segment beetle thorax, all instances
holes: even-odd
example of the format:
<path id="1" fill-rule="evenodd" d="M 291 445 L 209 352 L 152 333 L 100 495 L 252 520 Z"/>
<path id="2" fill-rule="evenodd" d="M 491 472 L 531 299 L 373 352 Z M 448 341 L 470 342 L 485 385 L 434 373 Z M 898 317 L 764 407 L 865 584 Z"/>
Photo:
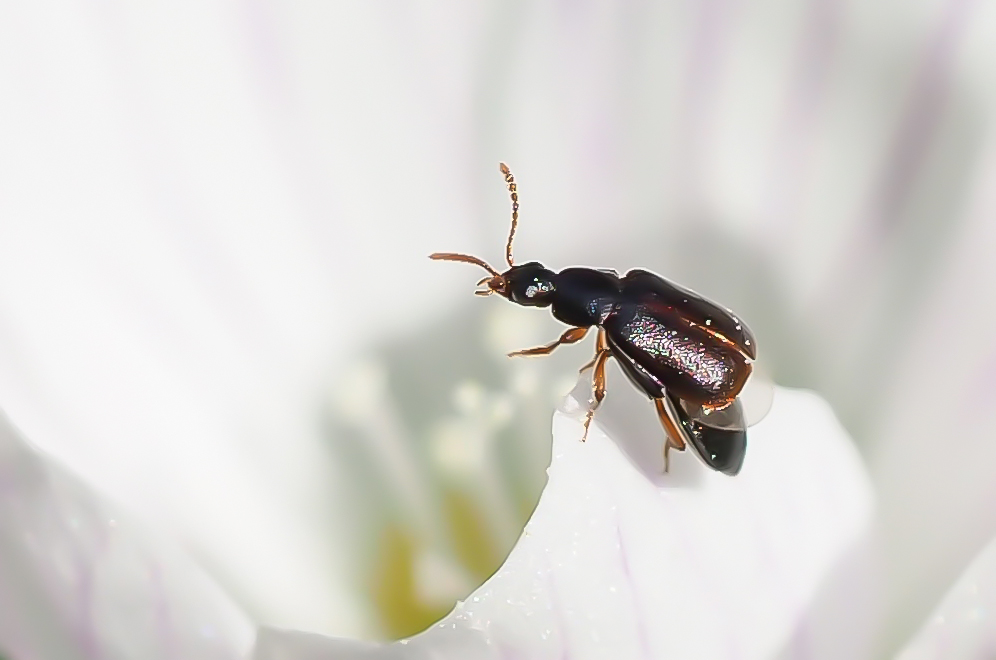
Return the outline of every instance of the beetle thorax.
<path id="1" fill-rule="evenodd" d="M 562 322 L 581 327 L 600 325 L 615 306 L 619 292 L 620 282 L 618 277 L 613 274 L 588 268 L 569 268 L 557 274 L 555 279 L 556 291 L 553 303 L 553 315 Z"/>

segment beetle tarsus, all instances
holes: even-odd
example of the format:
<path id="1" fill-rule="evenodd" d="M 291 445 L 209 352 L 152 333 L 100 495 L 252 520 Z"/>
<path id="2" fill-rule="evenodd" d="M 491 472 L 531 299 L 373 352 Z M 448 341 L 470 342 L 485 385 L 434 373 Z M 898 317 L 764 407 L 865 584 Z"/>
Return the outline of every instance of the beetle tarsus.
<path id="1" fill-rule="evenodd" d="M 597 354 L 595 359 L 593 379 L 593 391 L 594 399 L 586 415 L 584 426 L 584 433 L 581 442 L 585 442 L 587 437 L 589 428 L 595 411 L 604 399 L 606 391 L 606 385 L 605 368 L 611 353 L 608 349 L 603 349 Z"/>

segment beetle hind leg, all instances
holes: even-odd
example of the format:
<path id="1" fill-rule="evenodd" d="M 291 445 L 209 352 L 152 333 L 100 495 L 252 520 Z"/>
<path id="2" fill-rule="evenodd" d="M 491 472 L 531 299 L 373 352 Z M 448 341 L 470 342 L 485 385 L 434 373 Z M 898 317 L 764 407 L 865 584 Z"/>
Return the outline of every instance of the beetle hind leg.
<path id="1" fill-rule="evenodd" d="M 666 404 L 662 398 L 655 398 L 654 403 L 660 421 L 665 431 L 666 438 L 663 450 L 664 468 L 665 473 L 669 471 L 669 452 L 672 447 L 678 451 L 685 451 L 686 445 L 683 436 L 676 423 L 668 412 Z"/>

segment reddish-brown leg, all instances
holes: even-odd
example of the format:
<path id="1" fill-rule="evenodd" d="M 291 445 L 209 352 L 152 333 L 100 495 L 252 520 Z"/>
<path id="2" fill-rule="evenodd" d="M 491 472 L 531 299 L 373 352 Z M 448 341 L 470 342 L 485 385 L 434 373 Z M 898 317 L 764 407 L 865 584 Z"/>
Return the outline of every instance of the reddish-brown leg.
<path id="1" fill-rule="evenodd" d="M 594 364 L 593 386 L 594 400 L 586 415 L 584 426 L 584 434 L 582 438 L 582 442 L 586 441 L 590 424 L 592 420 L 594 413 L 604 398 L 606 389 L 605 367 L 608 359 L 611 355 L 610 351 L 606 349 L 600 351 L 596 356 Z"/>
<path id="2" fill-rule="evenodd" d="M 582 373 L 594 365 L 600 353 L 604 352 L 609 350 L 608 343 L 606 338 L 604 329 L 599 328 L 598 332 L 595 356 L 587 363 L 579 369 L 579 373 Z"/>
<path id="3" fill-rule="evenodd" d="M 546 355 L 550 354 L 554 349 L 562 344 L 572 344 L 577 342 L 584 338 L 590 328 L 584 327 L 575 327 L 565 331 L 558 340 L 548 345 L 534 348 L 516 351 L 508 354 L 509 357 L 521 356 Z"/>
<path id="4" fill-rule="evenodd" d="M 654 399 L 654 403 L 661 423 L 664 428 L 666 434 L 666 438 L 663 450 L 664 464 L 664 470 L 666 473 L 669 469 L 669 451 L 672 447 L 679 451 L 684 451 L 686 445 L 679 430 L 671 418 L 666 409 L 663 399 Z"/>

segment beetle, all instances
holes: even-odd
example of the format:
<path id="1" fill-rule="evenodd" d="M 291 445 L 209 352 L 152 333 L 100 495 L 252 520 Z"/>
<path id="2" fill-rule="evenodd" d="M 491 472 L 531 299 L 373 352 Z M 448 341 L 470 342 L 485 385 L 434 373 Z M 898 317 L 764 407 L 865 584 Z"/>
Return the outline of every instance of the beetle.
<path id="1" fill-rule="evenodd" d="M 731 311 L 652 272 L 634 268 L 621 277 L 613 271 L 574 267 L 555 272 L 536 262 L 514 265 L 511 250 L 518 222 L 519 203 L 517 184 L 508 166 L 499 164 L 512 201 L 512 219 L 505 254 L 509 269 L 501 274 L 480 258 L 460 253 L 433 253 L 429 259 L 470 263 L 482 267 L 490 274 L 478 282 L 477 296 L 499 295 L 521 306 L 550 308 L 555 318 L 571 327 L 549 345 L 512 352 L 509 357 L 548 355 L 560 345 L 577 343 L 594 327 L 598 329 L 595 356 L 580 372 L 593 368 L 593 400 L 584 419 L 584 442 L 593 416 L 606 394 L 605 368 L 609 358 L 615 358 L 630 381 L 652 400 L 665 433 L 664 454 L 665 472 L 669 465 L 669 449 L 683 451 L 690 443 L 709 468 L 733 476 L 741 470 L 746 452 L 746 425 L 742 406 L 737 398 L 752 372 L 752 362 L 756 357 L 756 342 L 750 329 Z"/>

